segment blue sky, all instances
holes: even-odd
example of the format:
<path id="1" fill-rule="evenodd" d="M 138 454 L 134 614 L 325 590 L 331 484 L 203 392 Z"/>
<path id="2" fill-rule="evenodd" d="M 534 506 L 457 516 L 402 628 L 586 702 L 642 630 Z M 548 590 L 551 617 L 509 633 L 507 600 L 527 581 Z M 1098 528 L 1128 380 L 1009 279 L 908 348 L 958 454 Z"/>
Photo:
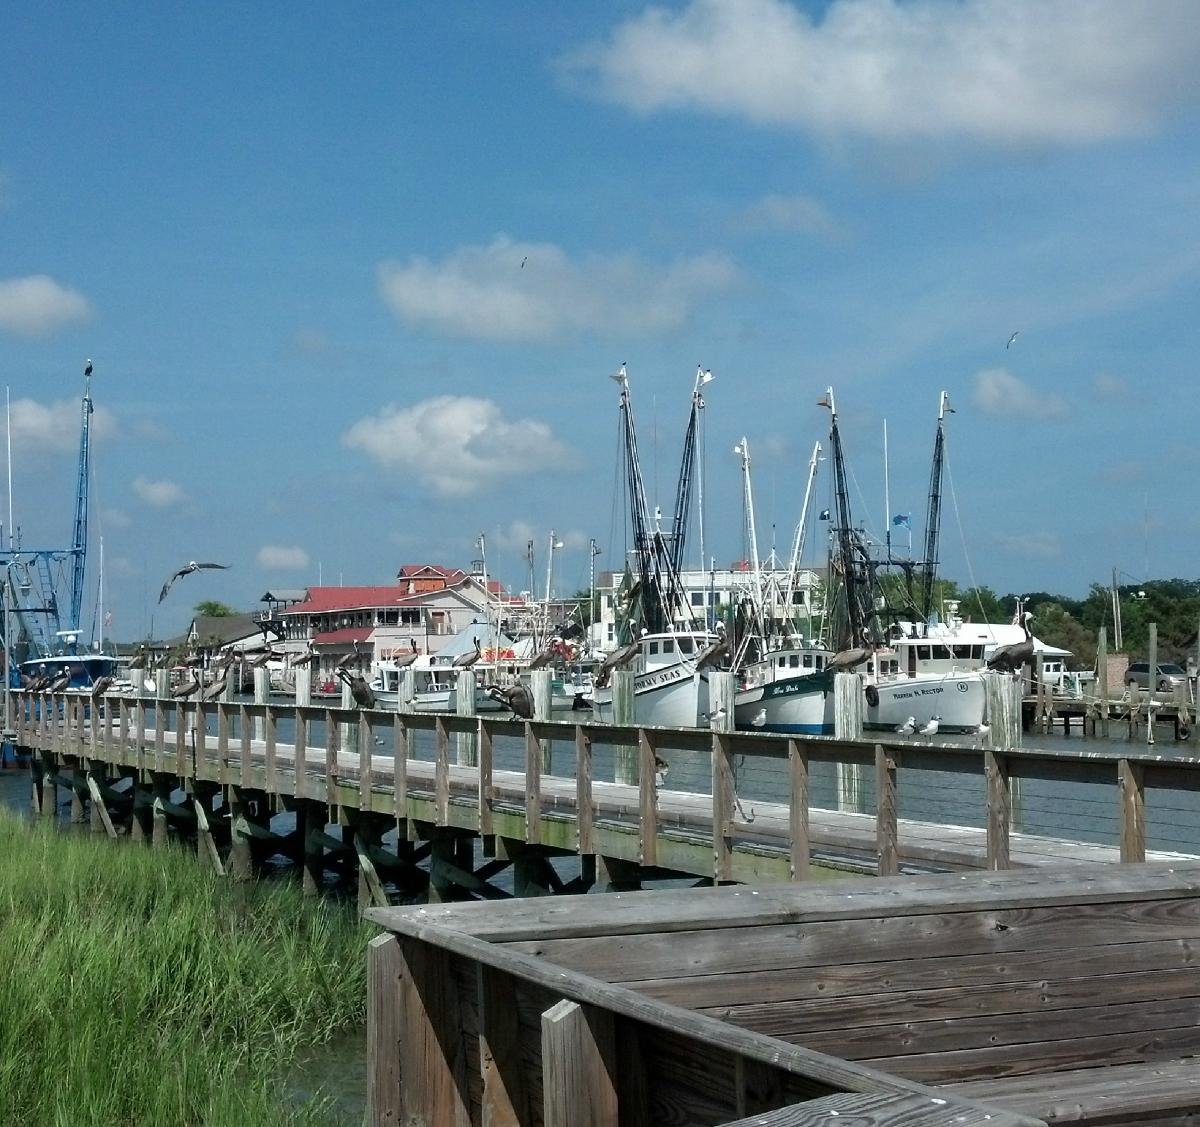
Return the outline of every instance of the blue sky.
<path id="1" fill-rule="evenodd" d="M 9 13 L 0 47 L 5 112 L 0 130 L 0 361 L 13 403 L 15 516 L 27 546 L 69 541 L 83 359 L 95 360 L 96 431 L 92 531 L 105 537 L 106 601 L 118 638 L 180 630 L 199 598 L 248 607 L 270 586 L 386 582 L 403 562 L 468 563 L 482 529 L 498 574 L 522 587 L 524 540 L 537 537 L 540 585 L 550 528 L 565 540 L 556 587 L 585 584 L 589 536 L 614 566 L 624 539 L 612 500 L 617 426 L 614 368 L 628 362 L 650 491 L 668 508 L 696 364 L 713 369 L 706 415 L 706 544 L 722 563 L 743 554 L 735 441 L 750 438 L 761 544 L 789 545 L 811 444 L 828 429 L 817 398 L 835 386 L 863 519 L 882 528 L 882 425 L 889 425 L 892 511 L 922 514 L 938 390 L 952 394 L 942 570 L 1007 592 L 1048 588 L 1076 594 L 1117 566 L 1134 576 L 1196 575 L 1197 382 L 1200 215 L 1200 24 L 1190 3 L 836 0 L 832 4 L 698 0 L 660 5 L 59 5 Z M 218 559 L 231 569 L 187 578 L 157 607 L 162 578 L 186 559 Z"/>

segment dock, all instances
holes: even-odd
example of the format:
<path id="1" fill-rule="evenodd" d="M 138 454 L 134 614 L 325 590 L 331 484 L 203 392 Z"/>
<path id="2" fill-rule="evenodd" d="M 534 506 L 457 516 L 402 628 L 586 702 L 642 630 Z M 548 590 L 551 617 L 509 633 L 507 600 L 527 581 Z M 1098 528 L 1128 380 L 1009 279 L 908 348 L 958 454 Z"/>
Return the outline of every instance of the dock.
<path id="1" fill-rule="evenodd" d="M 305 888 L 316 893 L 331 869 L 356 876 L 362 904 L 387 904 L 389 893 L 438 901 L 635 888 L 658 879 L 700 883 L 802 881 L 829 867 L 885 875 L 1200 857 L 1200 758 L 1090 742 L 1073 749 L 1008 749 L 718 732 L 286 705 L 111 697 L 93 708 L 86 697 L 19 694 L 16 744 L 31 756 L 31 801 L 45 817 L 57 816 L 60 792 L 70 800 L 73 821 L 89 820 L 98 832 L 163 843 L 171 833 L 193 843 L 204 862 L 241 876 L 270 858 L 288 858 L 302 868 Z"/>

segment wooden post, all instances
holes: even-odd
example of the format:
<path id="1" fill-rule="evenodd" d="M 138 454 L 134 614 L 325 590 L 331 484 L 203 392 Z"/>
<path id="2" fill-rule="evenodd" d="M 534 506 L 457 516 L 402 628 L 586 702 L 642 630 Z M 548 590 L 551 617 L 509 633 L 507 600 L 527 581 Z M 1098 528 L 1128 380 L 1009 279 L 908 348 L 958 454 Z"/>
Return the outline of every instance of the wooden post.
<path id="1" fill-rule="evenodd" d="M 540 721 L 551 721 L 553 693 L 552 694 L 553 669 L 536 669 L 530 675 L 530 685 L 533 704 L 533 719 Z M 552 741 L 543 739 L 540 743 L 541 753 L 541 772 L 548 775 L 553 773 L 552 756 Z"/>
<path id="2" fill-rule="evenodd" d="M 543 1122 L 546 1127 L 618 1127 L 618 1109 L 613 1018 L 609 1012 L 564 999 L 542 1014 Z"/>
<path id="3" fill-rule="evenodd" d="M 402 823 L 407 824 L 408 819 L 407 794 L 407 766 L 409 747 L 408 729 L 403 714 L 398 711 L 393 718 L 393 768 L 394 812 L 398 830 L 402 832 L 403 828 Z M 404 681 L 403 675 L 400 681 L 403 687 Z"/>
<path id="4" fill-rule="evenodd" d="M 615 725 L 633 726 L 635 720 L 634 672 L 628 669 L 616 669 L 611 675 L 613 721 Z M 637 783 L 638 749 L 632 745 L 617 745 L 613 750 L 615 782 L 633 785 Z"/>
<path id="5" fill-rule="evenodd" d="M 358 739 L 359 773 L 359 811 L 369 813 L 371 809 L 373 776 L 374 731 L 369 712 L 360 713 L 357 735 Z"/>
<path id="6" fill-rule="evenodd" d="M 479 720 L 478 725 L 479 793 L 478 791 L 479 831 L 481 835 L 488 836 L 494 833 L 493 803 L 494 799 L 493 777 L 494 761 L 494 742 L 491 728 Z"/>
<path id="7" fill-rule="evenodd" d="M 474 669 L 459 669 L 456 680 L 456 714 L 461 717 L 476 717 L 476 682 Z M 478 762 L 475 733 L 460 732 L 456 736 L 456 760 L 459 765 L 476 766 Z"/>
<path id="8" fill-rule="evenodd" d="M 259 706 L 267 706 L 269 699 L 269 672 L 265 664 L 253 668 L 254 705 Z M 262 741 L 265 737 L 265 718 L 261 715 L 256 715 L 253 724 L 253 738 Z"/>
<path id="9" fill-rule="evenodd" d="M 521 1038 L 517 995 L 512 977 L 483 964 L 477 964 L 477 984 L 480 1062 L 482 1081 L 482 1123 L 488 1127 L 522 1127 L 533 1122 L 521 1053 Z"/>
<path id="10" fill-rule="evenodd" d="M 732 880 L 733 819 L 735 804 L 732 741 L 728 733 L 713 731 L 713 787 L 712 829 L 714 848 L 714 877 L 717 882 Z"/>
<path id="11" fill-rule="evenodd" d="M 402 1011 L 401 985 L 402 963 L 398 941 L 394 935 L 383 933 L 368 942 L 367 1049 L 367 1073 L 368 1127 L 398 1127 L 401 1120 L 401 1089 L 400 1066 Z"/>
<path id="12" fill-rule="evenodd" d="M 895 875 L 899 872 L 898 857 L 898 837 L 896 779 L 898 753 L 877 743 L 875 752 L 877 807 L 876 812 L 876 837 L 879 876 Z"/>
<path id="13" fill-rule="evenodd" d="M 991 872 L 1010 868 L 1010 832 L 1011 814 L 1008 758 L 987 749 L 984 753 L 984 760 L 987 785 L 987 867 Z"/>
<path id="14" fill-rule="evenodd" d="M 1099 700 L 1099 727 L 1101 735 L 1107 739 L 1109 735 L 1109 695 L 1107 643 L 1107 626 L 1100 626 L 1097 648 L 1097 689 Z"/>
<path id="15" fill-rule="evenodd" d="M 639 728 L 639 860 L 642 865 L 650 867 L 657 865 L 657 799 L 656 752 L 651 734 L 646 728 Z"/>
<path id="16" fill-rule="evenodd" d="M 467 1054 L 460 1043 L 459 1010 L 448 952 L 415 939 L 398 939 L 400 959 L 400 1060 L 402 1123 L 430 1127 L 466 1127 L 470 1122 L 468 1088 L 466 1073 Z"/>
<path id="17" fill-rule="evenodd" d="M 1118 761 L 1118 772 L 1120 791 L 1120 860 L 1125 863 L 1145 862 L 1146 857 L 1144 771 L 1143 764 L 1123 758 Z"/>
<path id="18" fill-rule="evenodd" d="M 294 687 L 294 700 L 297 707 L 302 708 L 311 706 L 312 700 L 312 670 L 310 664 L 293 667 Z"/>
<path id="19" fill-rule="evenodd" d="M 293 792 L 296 799 L 302 802 L 307 796 L 307 761 L 309 718 L 306 710 L 309 706 L 298 703 L 294 715 L 294 777 Z M 307 667 L 300 667 L 301 670 L 307 671 Z"/>
<path id="20" fill-rule="evenodd" d="M 1150 622 L 1148 626 L 1148 673 L 1147 696 L 1147 744 L 1152 746 L 1155 742 L 1154 729 L 1155 708 L 1158 689 L 1158 630 L 1156 622 Z"/>
<path id="21" fill-rule="evenodd" d="M 594 855 L 592 769 L 592 741 L 590 736 L 582 725 L 576 725 L 575 745 L 576 749 L 576 810 L 577 846 L 579 854 L 583 857 Z"/>
<path id="22" fill-rule="evenodd" d="M 810 787 L 809 758 L 807 748 L 795 739 L 788 739 L 789 778 L 790 782 L 789 813 L 790 860 L 789 872 L 792 880 L 803 880 L 809 878 L 811 857 L 809 821 Z"/>
<path id="23" fill-rule="evenodd" d="M 526 842 L 533 844 L 540 843 L 541 837 L 541 776 L 542 756 L 540 744 L 533 734 L 532 724 L 527 721 L 524 726 L 525 730 L 525 797 L 526 819 L 525 836 Z"/>
<path id="24" fill-rule="evenodd" d="M 862 674 L 854 673 L 834 673 L 834 712 L 835 738 L 844 741 L 857 741 L 863 738 L 864 709 L 865 699 Z M 862 813 L 863 774 L 865 769 L 861 763 L 849 763 L 839 760 L 835 767 L 839 811 Z"/>
<path id="25" fill-rule="evenodd" d="M 442 827 L 448 824 L 449 795 L 449 769 L 448 752 L 449 738 L 444 717 L 439 714 L 435 719 L 435 800 L 437 824 Z"/>

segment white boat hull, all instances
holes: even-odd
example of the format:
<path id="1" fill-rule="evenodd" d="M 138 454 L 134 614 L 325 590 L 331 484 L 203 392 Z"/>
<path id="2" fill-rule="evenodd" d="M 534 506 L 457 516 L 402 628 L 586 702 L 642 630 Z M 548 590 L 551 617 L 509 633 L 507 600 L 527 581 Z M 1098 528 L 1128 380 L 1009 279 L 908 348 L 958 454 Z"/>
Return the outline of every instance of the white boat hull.
<path id="1" fill-rule="evenodd" d="M 737 729 L 793 734 L 824 735 L 833 733 L 833 699 L 831 677 L 820 673 L 810 673 L 802 676 L 781 679 L 739 691 L 735 698 L 735 719 Z"/>
<path id="2" fill-rule="evenodd" d="M 634 725 L 681 727 L 707 727 L 709 707 L 708 681 L 705 675 L 693 672 L 690 666 L 681 664 L 634 675 Z M 611 686 L 594 689 L 593 709 L 600 722 L 614 723 Z"/>
<path id="3" fill-rule="evenodd" d="M 865 708 L 864 725 L 865 730 L 894 730 L 913 716 L 918 729 L 934 716 L 939 717 L 938 733 L 955 732 L 975 732 L 983 722 L 985 709 L 985 689 L 981 673 L 974 671 L 912 678 L 901 677 L 893 681 L 882 681 L 874 685 L 878 695 L 878 703 L 872 706 L 869 695 Z"/>

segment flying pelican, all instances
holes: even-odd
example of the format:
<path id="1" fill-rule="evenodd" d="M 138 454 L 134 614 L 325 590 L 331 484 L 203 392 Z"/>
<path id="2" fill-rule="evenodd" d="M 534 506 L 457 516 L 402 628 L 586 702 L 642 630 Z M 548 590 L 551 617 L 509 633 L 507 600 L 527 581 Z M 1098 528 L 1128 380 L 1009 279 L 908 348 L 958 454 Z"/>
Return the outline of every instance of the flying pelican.
<path id="1" fill-rule="evenodd" d="M 181 567 L 166 580 L 160 593 L 159 604 L 164 600 L 171 587 L 177 579 L 202 569 L 227 569 L 228 565 L 211 562 L 201 562 L 191 561 Z"/>
<path id="2" fill-rule="evenodd" d="M 1019 330 L 1012 333 L 1006 344 L 1006 350 L 1010 348 L 1017 338 L 1019 334 Z"/>
<path id="3" fill-rule="evenodd" d="M 750 721 L 751 726 L 757 728 L 761 728 L 765 726 L 767 719 L 767 711 L 765 707 L 759 710 Z"/>
<path id="4" fill-rule="evenodd" d="M 914 733 L 916 729 L 916 722 L 915 717 L 909 716 L 903 723 L 895 728 L 896 734 L 905 735 L 910 735 Z"/>
<path id="5" fill-rule="evenodd" d="M 941 716 L 932 716 L 927 723 L 920 728 L 919 734 L 926 737 L 931 745 L 933 737 L 938 733 Z"/>
<path id="6" fill-rule="evenodd" d="M 1033 638 L 1028 622 L 1033 618 L 1032 612 L 1024 611 L 1021 624 L 1025 634 L 1023 641 L 998 648 L 987 662 L 987 668 L 1002 672 L 1018 672 L 1025 665 L 1032 661 L 1035 650 Z"/>
<path id="7" fill-rule="evenodd" d="M 523 269 L 528 259 L 528 256 L 525 256 L 522 261 L 520 269 L 521 268 Z"/>

